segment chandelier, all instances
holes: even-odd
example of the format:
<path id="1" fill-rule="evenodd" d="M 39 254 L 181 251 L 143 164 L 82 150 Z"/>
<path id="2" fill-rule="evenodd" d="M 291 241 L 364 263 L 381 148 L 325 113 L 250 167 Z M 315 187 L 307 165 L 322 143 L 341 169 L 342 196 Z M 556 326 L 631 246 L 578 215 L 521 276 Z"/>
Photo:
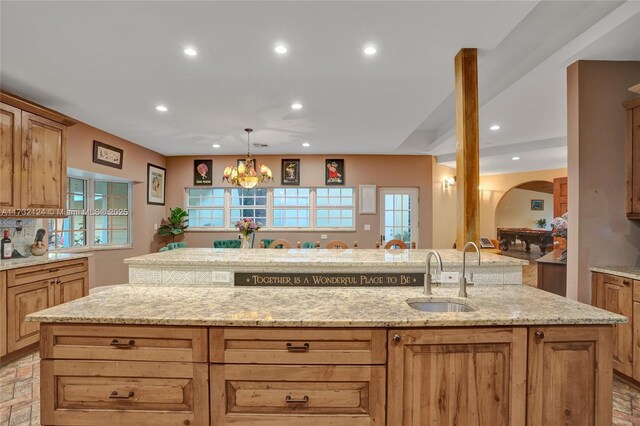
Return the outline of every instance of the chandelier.
<path id="1" fill-rule="evenodd" d="M 253 129 L 249 128 L 244 129 L 247 134 L 247 156 L 243 163 L 241 160 L 237 166 L 228 165 L 224 170 L 223 175 L 223 182 L 224 180 L 233 185 L 249 189 L 255 187 L 259 182 L 264 183 L 274 179 L 273 178 L 271 170 L 265 165 L 261 163 L 256 168 L 256 160 L 251 157 L 250 152 L 250 135 Z"/>

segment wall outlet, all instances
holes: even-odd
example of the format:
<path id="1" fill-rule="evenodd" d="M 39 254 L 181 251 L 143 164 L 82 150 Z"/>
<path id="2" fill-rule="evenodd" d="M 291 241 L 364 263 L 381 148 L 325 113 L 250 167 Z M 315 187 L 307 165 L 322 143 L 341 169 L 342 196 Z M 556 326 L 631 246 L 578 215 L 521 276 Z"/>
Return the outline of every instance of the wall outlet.
<path id="1" fill-rule="evenodd" d="M 461 272 L 447 271 L 443 271 L 440 275 L 440 282 L 443 283 L 456 283 L 459 281 L 460 273 Z"/>
<path id="2" fill-rule="evenodd" d="M 321 234 L 320 237 L 322 240 L 326 240 L 328 238 L 327 235 L 328 234 Z"/>
<path id="3" fill-rule="evenodd" d="M 370 231 L 371 229 L 371 225 L 369 224 L 365 224 L 364 227 L 364 231 Z"/>
<path id="4" fill-rule="evenodd" d="M 158 229 L 158 224 L 156 223 L 154 223 L 154 230 L 157 231 Z"/>

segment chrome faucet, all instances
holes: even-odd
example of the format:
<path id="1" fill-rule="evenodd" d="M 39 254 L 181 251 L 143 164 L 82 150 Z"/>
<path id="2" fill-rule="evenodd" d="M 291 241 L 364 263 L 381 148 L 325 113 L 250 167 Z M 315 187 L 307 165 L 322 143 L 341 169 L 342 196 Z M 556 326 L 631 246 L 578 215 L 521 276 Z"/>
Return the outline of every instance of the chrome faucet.
<path id="1" fill-rule="evenodd" d="M 435 250 L 432 249 L 427 252 L 426 259 L 426 269 L 424 289 L 424 295 L 432 295 L 431 285 L 433 281 L 431 273 L 431 257 L 435 257 L 437 266 L 437 267 L 441 273 L 443 271 L 442 260 L 440 254 Z"/>
<path id="2" fill-rule="evenodd" d="M 474 248 L 477 253 L 478 257 L 478 265 L 480 265 L 481 259 L 480 252 L 478 247 L 475 243 L 470 241 L 465 244 L 463 248 L 463 258 L 462 273 L 459 279 L 459 287 L 460 285 L 459 293 L 459 297 L 467 297 L 466 287 L 467 285 L 467 281 L 465 276 L 466 262 L 466 252 L 468 247 L 471 246 Z M 471 284 L 473 283 L 468 283 Z"/>

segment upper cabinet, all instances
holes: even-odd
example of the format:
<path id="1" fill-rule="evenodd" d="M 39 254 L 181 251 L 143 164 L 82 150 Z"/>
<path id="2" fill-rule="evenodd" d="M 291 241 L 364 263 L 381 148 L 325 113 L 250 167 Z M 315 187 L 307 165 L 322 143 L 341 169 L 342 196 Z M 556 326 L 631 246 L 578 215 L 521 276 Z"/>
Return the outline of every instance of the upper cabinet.
<path id="1" fill-rule="evenodd" d="M 67 126 L 75 124 L 72 119 L 58 113 L 5 92 L 0 92 L 0 124 L 1 128 L 0 149 L 0 215 L 6 217 L 37 216 L 46 217 L 65 216 L 66 178 L 67 161 L 66 156 Z"/>
<path id="2" fill-rule="evenodd" d="M 623 102 L 623 106 L 627 111 L 627 147 L 626 160 L 627 182 L 627 190 L 626 213 L 628 219 L 640 219 L 640 97 Z"/>

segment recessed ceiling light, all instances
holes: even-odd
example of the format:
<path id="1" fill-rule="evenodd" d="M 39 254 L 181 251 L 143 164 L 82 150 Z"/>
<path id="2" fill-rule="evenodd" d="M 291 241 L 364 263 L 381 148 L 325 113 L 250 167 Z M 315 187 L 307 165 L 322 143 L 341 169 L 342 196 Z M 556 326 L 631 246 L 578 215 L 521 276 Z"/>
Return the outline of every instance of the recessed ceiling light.
<path id="1" fill-rule="evenodd" d="M 216 148 L 220 148 L 222 146 L 218 144 L 213 144 L 212 147 L 218 149 Z"/>
<path id="2" fill-rule="evenodd" d="M 302 109 L 302 104 L 296 102 L 291 105 L 291 108 L 295 110 L 299 110 Z"/>
<path id="3" fill-rule="evenodd" d="M 310 143 L 306 142 L 301 144 L 303 145 L 301 146 L 305 147 L 309 147 L 310 145 Z"/>
<path id="4" fill-rule="evenodd" d="M 495 124 L 491 126 L 490 125 L 490 130 L 495 131 L 499 130 L 501 127 L 499 125 Z"/>
<path id="5" fill-rule="evenodd" d="M 164 105 L 158 105 L 155 107 L 157 111 L 163 112 L 167 112 L 168 110 L 168 108 Z"/>
<path id="6" fill-rule="evenodd" d="M 376 54 L 377 50 L 374 46 L 370 45 L 368 46 L 366 46 L 363 51 L 366 55 L 372 55 Z"/>
<path id="7" fill-rule="evenodd" d="M 516 161 L 520 160 L 520 157 L 519 156 L 516 156 L 512 157 L 513 162 L 514 161 Z"/>
<path id="8" fill-rule="evenodd" d="M 187 47 L 189 48 L 185 48 L 183 52 L 188 56 L 195 56 L 197 55 L 197 51 L 193 48 L 191 47 Z"/>
<path id="9" fill-rule="evenodd" d="M 282 44 L 278 44 L 274 49 L 276 53 L 283 54 L 287 53 L 288 50 L 286 46 Z"/>

